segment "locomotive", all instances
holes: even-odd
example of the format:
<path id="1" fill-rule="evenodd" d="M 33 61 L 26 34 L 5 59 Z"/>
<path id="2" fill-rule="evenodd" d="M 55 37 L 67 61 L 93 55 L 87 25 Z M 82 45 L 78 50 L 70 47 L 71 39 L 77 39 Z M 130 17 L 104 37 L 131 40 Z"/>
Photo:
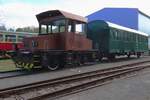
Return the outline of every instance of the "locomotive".
<path id="1" fill-rule="evenodd" d="M 94 21 L 87 23 L 87 19 L 78 15 L 72 14 L 64 11 L 58 10 L 52 10 L 50 11 L 43 12 L 37 15 L 36 16 L 39 23 L 39 35 L 37 36 L 24 38 L 23 43 L 24 43 L 24 47 L 25 48 L 21 49 L 16 48 L 15 52 L 12 58 L 15 63 L 16 67 L 30 69 L 42 67 L 43 68 L 47 68 L 51 70 L 55 70 L 61 68 L 62 68 L 66 65 L 78 65 L 83 64 L 87 62 L 91 62 L 99 60 L 99 61 L 104 57 L 106 57 L 110 59 L 114 59 L 116 55 L 126 55 L 129 57 L 133 54 L 138 56 L 139 57 L 141 56 L 140 55 L 148 50 L 148 35 L 144 33 L 131 29 L 120 26 L 115 24 L 100 20 Z"/>

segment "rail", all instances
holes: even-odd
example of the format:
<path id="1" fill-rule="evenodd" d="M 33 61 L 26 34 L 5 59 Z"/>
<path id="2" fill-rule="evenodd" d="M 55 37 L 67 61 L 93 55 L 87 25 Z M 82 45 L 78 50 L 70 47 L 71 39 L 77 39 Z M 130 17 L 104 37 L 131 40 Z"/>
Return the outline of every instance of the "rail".
<path id="1" fill-rule="evenodd" d="M 40 99 L 47 98 L 53 99 L 59 97 L 69 94 L 82 91 L 90 88 L 102 85 L 116 78 L 123 76 L 127 74 L 141 70 L 150 66 L 150 64 L 148 65 L 141 65 L 149 62 L 150 62 L 150 61 L 142 61 L 144 62 L 140 62 L 126 65 L 109 68 L 106 69 L 89 72 L 84 73 L 70 76 L 63 77 L 51 80 L 48 80 L 36 83 L 28 84 L 21 86 L 14 87 L 1 90 L 0 91 L 0 98 L 4 99 L 5 98 L 16 98 L 20 100 L 23 99 L 36 100 Z"/>

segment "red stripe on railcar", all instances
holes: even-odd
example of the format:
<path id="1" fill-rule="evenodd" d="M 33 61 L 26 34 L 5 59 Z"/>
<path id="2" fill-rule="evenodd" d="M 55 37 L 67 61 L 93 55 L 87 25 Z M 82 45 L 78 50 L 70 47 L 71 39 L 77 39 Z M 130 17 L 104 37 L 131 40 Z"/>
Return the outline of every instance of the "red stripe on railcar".
<path id="1" fill-rule="evenodd" d="M 0 43 L 0 50 L 3 51 L 12 51 L 14 49 L 13 44 L 15 43 Z M 17 43 L 18 48 L 23 48 L 23 43 Z"/>

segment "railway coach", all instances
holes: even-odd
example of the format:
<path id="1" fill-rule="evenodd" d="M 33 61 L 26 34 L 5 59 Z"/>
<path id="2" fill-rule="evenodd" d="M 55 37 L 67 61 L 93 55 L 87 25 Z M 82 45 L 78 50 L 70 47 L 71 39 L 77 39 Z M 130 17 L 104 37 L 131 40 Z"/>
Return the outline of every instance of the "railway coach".
<path id="1" fill-rule="evenodd" d="M 22 32 L 14 32 L 4 31 L 0 30 L 0 56 L 1 58 L 8 57 L 11 52 L 13 52 L 15 46 L 19 49 L 23 48 L 23 42 L 22 42 L 24 37 L 29 37 L 37 35 L 36 33 L 32 33 Z"/>
<path id="2" fill-rule="evenodd" d="M 23 42 L 24 44 L 24 48 L 19 50 L 17 49 L 13 56 L 13 59 L 16 65 L 16 67 L 29 69 L 42 67 L 43 68 L 47 68 L 51 70 L 55 70 L 61 68 L 66 65 L 78 65 L 83 64 L 86 62 L 91 62 L 95 61 L 100 60 L 104 57 L 111 59 L 115 58 L 116 55 L 126 55 L 129 57 L 133 54 L 138 56 L 139 57 L 143 52 L 147 51 L 148 47 L 148 35 L 144 33 L 140 32 L 127 28 L 118 25 L 103 21 L 100 21 L 100 20 L 87 23 L 87 19 L 83 17 L 66 12 L 59 10 L 53 10 L 49 11 L 43 12 L 37 15 L 36 16 L 39 23 L 39 35 L 37 36 L 24 38 Z"/>
<path id="3" fill-rule="evenodd" d="M 87 28 L 87 38 L 90 38 L 93 42 L 93 49 L 98 49 L 100 53 L 101 58 L 105 56 L 111 59 L 115 58 L 116 55 L 127 55 L 129 58 L 130 56 L 131 55 L 137 55 L 137 57 L 140 57 L 142 53 L 147 52 L 148 50 L 148 34 L 141 32 L 128 28 L 115 24 L 106 21 L 100 20 L 96 20 L 88 23 Z"/>

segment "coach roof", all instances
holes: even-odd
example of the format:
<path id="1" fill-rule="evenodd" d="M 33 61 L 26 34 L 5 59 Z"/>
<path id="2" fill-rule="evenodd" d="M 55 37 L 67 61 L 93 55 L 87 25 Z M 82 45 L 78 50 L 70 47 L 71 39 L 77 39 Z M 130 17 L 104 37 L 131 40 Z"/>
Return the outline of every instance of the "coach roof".
<path id="1" fill-rule="evenodd" d="M 63 11 L 59 10 L 52 10 L 44 12 L 43 12 L 39 14 L 36 15 L 37 18 L 39 23 L 43 23 L 44 21 L 44 23 L 49 21 L 54 20 L 58 18 L 66 18 L 78 21 L 83 22 L 87 23 L 85 22 L 87 22 L 87 18 L 77 15 Z"/>
<path id="2" fill-rule="evenodd" d="M 133 29 L 121 26 L 107 21 L 106 22 L 110 28 L 111 27 L 116 28 L 122 30 L 135 33 L 138 34 L 146 36 L 147 36 L 149 35 L 143 32 L 138 31 Z"/>

